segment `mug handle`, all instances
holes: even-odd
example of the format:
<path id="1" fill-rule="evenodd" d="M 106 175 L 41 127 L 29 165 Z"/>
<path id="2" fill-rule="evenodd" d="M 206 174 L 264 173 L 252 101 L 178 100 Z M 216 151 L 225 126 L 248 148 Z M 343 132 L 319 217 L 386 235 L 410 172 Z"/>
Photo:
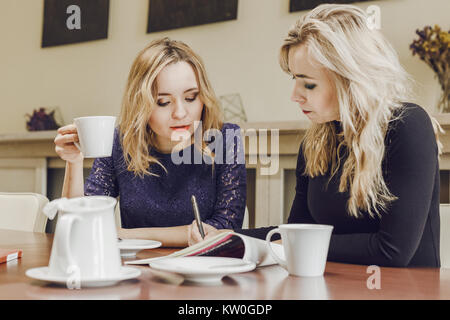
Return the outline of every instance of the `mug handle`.
<path id="1" fill-rule="evenodd" d="M 66 273 L 70 273 L 69 269 L 74 267 L 74 266 L 78 267 L 73 258 L 70 246 L 70 238 L 74 220 L 79 220 L 79 218 L 71 214 L 65 214 L 60 216 L 57 223 L 58 225 L 58 233 L 55 232 L 55 239 L 58 244 L 58 257 L 62 258 L 68 262 L 68 269 L 64 271 L 66 271 Z"/>
<path id="2" fill-rule="evenodd" d="M 269 252 L 273 259 L 284 268 L 286 269 L 287 268 L 287 264 L 286 261 L 278 257 L 278 256 L 274 251 L 271 246 L 271 241 L 270 241 L 274 233 L 280 233 L 280 229 L 278 228 L 274 228 L 276 229 L 273 229 L 267 234 L 266 239 L 266 244 Z"/>
<path id="3" fill-rule="evenodd" d="M 80 151 L 81 152 L 82 152 L 80 143 L 79 142 L 75 142 L 74 140 L 74 144 Z M 77 134 L 78 132 L 78 127 L 77 129 Z"/>
<path id="4" fill-rule="evenodd" d="M 75 142 L 74 140 L 74 145 L 78 148 L 81 153 L 82 151 L 81 146 L 79 142 Z"/>

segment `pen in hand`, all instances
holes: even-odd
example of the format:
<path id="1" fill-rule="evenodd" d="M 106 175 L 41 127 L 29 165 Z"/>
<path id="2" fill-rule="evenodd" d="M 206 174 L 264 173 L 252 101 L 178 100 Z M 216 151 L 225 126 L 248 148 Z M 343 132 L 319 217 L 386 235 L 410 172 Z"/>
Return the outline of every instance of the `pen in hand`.
<path id="1" fill-rule="evenodd" d="M 205 234 L 203 228 L 201 220 L 200 215 L 197 204 L 196 199 L 194 195 L 192 195 L 191 198 L 194 214 L 196 221 L 198 229 L 203 240 L 205 238 Z"/>

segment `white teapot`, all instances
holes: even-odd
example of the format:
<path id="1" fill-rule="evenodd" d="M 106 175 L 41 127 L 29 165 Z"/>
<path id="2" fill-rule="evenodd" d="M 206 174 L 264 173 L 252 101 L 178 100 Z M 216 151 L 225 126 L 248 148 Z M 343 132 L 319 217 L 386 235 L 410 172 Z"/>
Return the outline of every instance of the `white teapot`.
<path id="1" fill-rule="evenodd" d="M 49 202 L 43 209 L 44 213 L 51 219 L 59 212 L 49 264 L 49 275 L 67 277 L 76 273 L 83 279 L 103 279 L 115 277 L 120 273 L 121 264 L 120 251 L 117 244 L 117 234 L 114 216 L 114 210 L 117 200 L 111 197 L 103 196 L 87 196 L 73 199 L 62 198 Z"/>

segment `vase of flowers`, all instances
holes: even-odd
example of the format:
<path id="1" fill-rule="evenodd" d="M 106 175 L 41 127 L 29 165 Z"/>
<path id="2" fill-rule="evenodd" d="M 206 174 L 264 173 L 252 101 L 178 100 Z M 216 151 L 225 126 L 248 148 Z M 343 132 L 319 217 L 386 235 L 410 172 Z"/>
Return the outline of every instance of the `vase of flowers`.
<path id="1" fill-rule="evenodd" d="M 27 118 L 26 127 L 28 131 L 54 130 L 58 129 L 62 124 L 61 118 L 59 114 L 58 115 L 59 110 L 57 107 L 52 110 L 48 110 L 42 107 L 37 110 L 33 110 L 33 114 L 26 114 L 26 120 Z"/>
<path id="2" fill-rule="evenodd" d="M 419 37 L 419 39 L 414 40 L 410 47 L 412 51 L 413 55 L 418 54 L 419 58 L 429 65 L 434 71 L 442 89 L 442 95 L 439 101 L 438 108 L 441 112 L 450 112 L 450 71 L 449 67 L 450 63 L 450 55 L 449 51 L 450 43 L 450 31 L 444 31 L 436 24 L 433 29 L 431 26 L 426 26 L 421 30 L 416 30 L 416 33 Z"/>

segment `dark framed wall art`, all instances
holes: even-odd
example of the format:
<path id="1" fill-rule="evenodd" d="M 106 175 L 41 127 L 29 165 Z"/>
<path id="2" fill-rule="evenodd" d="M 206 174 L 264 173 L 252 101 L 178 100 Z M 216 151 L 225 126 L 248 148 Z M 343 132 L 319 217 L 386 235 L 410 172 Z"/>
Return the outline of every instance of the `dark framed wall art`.
<path id="1" fill-rule="evenodd" d="M 237 19 L 237 14 L 238 0 L 149 0 L 149 7 L 148 18 L 147 33 L 206 24 L 217 22 Z"/>
<path id="2" fill-rule="evenodd" d="M 308 10 L 312 9 L 321 4 L 325 3 L 346 4 L 358 2 L 372 1 L 374 0 L 290 0 L 290 3 L 289 12 L 294 12 L 299 11 Z"/>
<path id="3" fill-rule="evenodd" d="M 44 17 L 43 22 L 42 47 L 48 47 L 76 43 L 101 39 L 106 39 L 108 35 L 109 0 L 44 0 Z"/>

